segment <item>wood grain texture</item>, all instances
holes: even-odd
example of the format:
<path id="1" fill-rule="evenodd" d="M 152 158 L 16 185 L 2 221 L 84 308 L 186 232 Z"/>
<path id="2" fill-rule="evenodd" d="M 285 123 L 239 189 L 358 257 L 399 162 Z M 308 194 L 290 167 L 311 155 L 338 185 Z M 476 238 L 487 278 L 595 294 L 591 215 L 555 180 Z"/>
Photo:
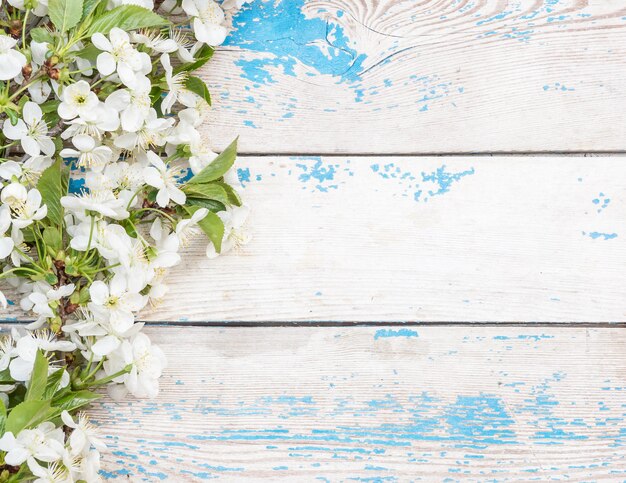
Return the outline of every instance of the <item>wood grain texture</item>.
<path id="1" fill-rule="evenodd" d="M 204 237 L 185 250 L 182 264 L 171 271 L 168 280 L 171 289 L 159 308 L 141 314 L 143 321 L 374 321 L 605 322 L 626 321 L 626 271 L 622 268 L 626 255 L 626 185 L 626 165 L 622 158 L 524 157 L 495 157 L 352 158 L 336 157 L 271 158 L 240 158 L 237 166 L 242 194 L 253 209 L 248 226 L 253 242 L 214 261 L 204 258 Z M 21 315 L 18 303 L 5 315 L 5 319 Z"/>
<path id="2" fill-rule="evenodd" d="M 626 334 L 619 329 L 481 328 L 221 328 L 149 328 L 150 336 L 163 347 L 170 360 L 159 399 L 153 402 L 130 401 L 119 404 L 103 401 L 90 411 L 108 437 L 110 449 L 104 460 L 104 474 L 114 482 L 129 474 L 148 481 L 200 481 L 217 478 L 229 481 L 520 481 L 566 479 L 573 481 L 622 481 L 626 476 L 626 386 Z"/>
<path id="3" fill-rule="evenodd" d="M 238 132 L 243 153 L 372 153 L 395 154 L 516 151 L 616 151 L 625 149 L 626 73 L 626 4 L 620 0 L 257 0 L 234 18 L 235 32 L 203 72 L 215 99 L 213 115 L 205 130 L 219 150 L 226 146 Z"/>

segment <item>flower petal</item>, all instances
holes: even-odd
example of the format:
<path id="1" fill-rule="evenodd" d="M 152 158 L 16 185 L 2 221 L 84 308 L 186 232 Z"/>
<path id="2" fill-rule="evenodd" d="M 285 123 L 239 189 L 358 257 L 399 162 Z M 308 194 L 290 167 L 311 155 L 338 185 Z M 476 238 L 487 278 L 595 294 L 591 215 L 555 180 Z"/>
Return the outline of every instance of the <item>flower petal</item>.
<path id="1" fill-rule="evenodd" d="M 104 53 L 99 54 L 96 61 L 98 70 L 102 75 L 107 76 L 111 74 L 115 71 L 116 67 L 116 62 L 114 58 L 111 54 L 107 52 L 102 52 Z"/>

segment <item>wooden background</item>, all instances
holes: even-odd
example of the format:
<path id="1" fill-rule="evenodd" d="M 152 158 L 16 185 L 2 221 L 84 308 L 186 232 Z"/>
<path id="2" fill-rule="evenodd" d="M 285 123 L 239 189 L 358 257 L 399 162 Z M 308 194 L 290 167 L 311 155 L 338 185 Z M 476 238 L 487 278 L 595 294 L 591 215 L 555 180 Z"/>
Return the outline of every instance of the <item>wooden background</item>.
<path id="1" fill-rule="evenodd" d="M 211 87 L 215 108 L 205 131 L 219 151 L 239 133 L 242 154 L 236 166 L 242 193 L 251 207 L 252 243 L 215 261 L 204 260 L 202 243 L 191 246 L 183 264 L 170 273 L 171 291 L 162 307 L 141 316 L 152 324 L 148 330 L 171 360 L 158 400 L 98 403 L 91 413 L 110 437 L 103 474 L 112 480 L 164 481 L 393 481 L 626 480 L 626 238 L 626 162 L 621 156 L 626 143 L 626 1 L 618 0 L 257 0 L 233 19 L 234 33 L 203 73 Z"/>

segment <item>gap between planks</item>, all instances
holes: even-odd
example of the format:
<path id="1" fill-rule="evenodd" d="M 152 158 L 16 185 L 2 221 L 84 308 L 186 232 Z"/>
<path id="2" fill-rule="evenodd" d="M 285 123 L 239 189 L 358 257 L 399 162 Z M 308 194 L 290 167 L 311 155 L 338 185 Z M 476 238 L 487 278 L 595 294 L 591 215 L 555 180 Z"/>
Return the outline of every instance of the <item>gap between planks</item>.
<path id="1" fill-rule="evenodd" d="M 358 152 L 343 153 L 331 152 L 318 152 L 312 153 L 308 152 L 272 153 L 239 151 L 237 155 L 240 157 L 260 157 L 264 158 L 281 157 L 325 157 L 348 158 L 370 158 L 415 157 L 419 158 L 426 157 L 458 157 L 487 158 L 496 156 L 500 157 L 543 156 L 582 158 L 591 157 L 626 157 L 626 151 L 609 151 L 595 150 L 593 151 L 521 151 L 459 152 L 439 152 L 435 151 L 431 152 L 426 151 L 422 152 L 399 152 L 395 153 L 389 152 L 384 153 Z"/>
<path id="2" fill-rule="evenodd" d="M 149 327 L 174 327 L 239 328 L 308 328 L 312 327 L 327 328 L 357 327 L 384 327 L 388 326 L 397 327 L 441 327 L 460 328 L 467 327 L 498 328 L 502 327 L 515 328 L 566 328 L 577 329 L 588 328 L 621 329 L 626 328 L 626 322 L 548 322 L 544 321 L 528 322 L 507 322 L 477 321 L 385 321 L 374 322 L 360 321 L 283 321 L 279 322 L 273 321 L 172 321 L 165 320 L 159 321 L 147 321 L 137 320 Z M 33 320 L 16 321 L 11 320 L 0 320 L 0 324 L 26 325 L 35 321 Z"/>

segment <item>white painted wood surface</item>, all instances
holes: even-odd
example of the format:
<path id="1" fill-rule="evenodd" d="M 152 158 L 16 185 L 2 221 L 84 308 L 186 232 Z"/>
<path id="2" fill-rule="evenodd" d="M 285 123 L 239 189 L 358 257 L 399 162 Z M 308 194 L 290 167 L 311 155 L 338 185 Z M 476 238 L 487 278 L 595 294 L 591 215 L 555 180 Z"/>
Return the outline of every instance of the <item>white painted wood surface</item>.
<path id="1" fill-rule="evenodd" d="M 392 154 L 517 151 L 582 151 L 625 150 L 626 126 L 623 113 L 626 109 L 626 6 L 622 0 L 257 0 L 233 20 L 236 30 L 228 45 L 220 49 L 204 71 L 215 99 L 214 116 L 205 129 L 217 148 L 223 148 L 240 133 L 243 153 L 373 153 Z"/>
<path id="2" fill-rule="evenodd" d="M 242 157 L 237 165 L 242 194 L 251 207 L 252 243 L 213 262 L 204 259 L 202 242 L 194 244 L 170 277 L 171 291 L 160 308 L 141 315 L 143 320 L 181 324 L 147 329 L 171 360 L 159 399 L 153 402 L 104 400 L 91 410 L 112 446 L 103 463 L 103 475 L 115 482 L 129 475 L 141 481 L 333 481 L 520 481 L 556 479 L 622 481 L 625 477 L 626 337 L 620 328 L 550 327 L 550 323 L 626 322 L 625 162 L 618 157 L 498 156 L 410 156 L 425 153 L 485 152 L 624 151 L 626 135 L 626 3 L 621 0 L 258 0 L 234 21 L 237 33 L 202 73 L 211 85 L 215 108 L 205 131 L 219 151 L 239 133 L 241 151 L 268 155 Z M 263 327 L 264 322 L 546 322 L 547 327 Z M 192 323 L 248 321 L 259 326 L 217 328 L 184 326 Z M 15 305 L 3 314 L 4 321 L 20 317 Z"/>
<path id="3" fill-rule="evenodd" d="M 172 288 L 159 308 L 142 314 L 141 319 L 155 321 L 354 321 L 605 322 L 626 321 L 626 271 L 623 264 L 626 257 L 626 165 L 623 158 L 541 157 L 283 157 L 257 157 L 240 159 L 237 164 L 242 194 L 252 208 L 248 226 L 253 242 L 216 260 L 206 260 L 204 237 L 186 251 L 182 264 L 172 270 L 168 280 Z M 9 316 L 20 314 L 17 303 Z"/>
<path id="4" fill-rule="evenodd" d="M 527 481 L 536 480 L 620 481 L 626 478 L 626 408 L 626 335 L 621 329 L 549 328 L 378 327 L 374 328 L 150 328 L 150 335 L 162 346 L 171 360 L 159 399 L 153 402 L 100 403 L 91 411 L 109 437 L 110 450 L 103 465 L 113 482 L 128 474 L 150 481 L 203 481 L 218 477 L 226 481 L 370 481 Z"/>

